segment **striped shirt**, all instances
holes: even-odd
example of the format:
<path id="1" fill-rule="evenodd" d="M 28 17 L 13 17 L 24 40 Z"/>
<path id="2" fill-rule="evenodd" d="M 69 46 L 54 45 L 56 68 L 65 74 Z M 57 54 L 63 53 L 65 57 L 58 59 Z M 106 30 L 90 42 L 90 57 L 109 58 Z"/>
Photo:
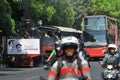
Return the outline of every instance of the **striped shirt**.
<path id="1" fill-rule="evenodd" d="M 77 60 L 76 58 L 73 62 L 68 62 L 64 60 L 62 62 L 63 65 L 60 71 L 59 70 L 60 73 L 59 74 L 59 80 L 79 80 L 79 79 L 82 75 L 82 74 L 88 78 L 85 80 L 91 80 L 90 73 L 90 67 L 89 69 L 88 64 L 86 60 L 82 60 L 81 65 L 82 66 L 81 70 L 78 69 Z M 58 77 L 57 73 L 58 74 L 57 70 L 58 62 L 59 61 L 56 61 L 51 68 L 48 78 L 48 80 L 56 80 L 56 78 Z"/>

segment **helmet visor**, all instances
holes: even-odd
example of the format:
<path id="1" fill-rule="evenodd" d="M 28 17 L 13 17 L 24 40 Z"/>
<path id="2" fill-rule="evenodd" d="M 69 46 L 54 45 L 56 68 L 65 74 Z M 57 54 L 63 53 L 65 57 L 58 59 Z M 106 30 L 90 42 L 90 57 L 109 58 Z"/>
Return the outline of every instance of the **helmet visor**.
<path id="1" fill-rule="evenodd" d="M 66 43 L 62 45 L 62 50 L 71 49 L 77 49 L 78 47 L 78 45 L 73 43 Z"/>
<path id="2" fill-rule="evenodd" d="M 110 50 L 115 50 L 115 48 L 109 47 L 111 48 L 107 48 Z"/>

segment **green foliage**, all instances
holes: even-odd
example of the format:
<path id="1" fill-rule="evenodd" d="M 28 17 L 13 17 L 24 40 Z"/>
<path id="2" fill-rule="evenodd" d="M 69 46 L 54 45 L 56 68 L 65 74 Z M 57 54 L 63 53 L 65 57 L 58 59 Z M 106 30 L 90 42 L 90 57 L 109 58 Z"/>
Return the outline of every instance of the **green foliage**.
<path id="1" fill-rule="evenodd" d="M 33 20 L 34 18 L 35 22 L 39 22 L 37 21 L 42 20 L 44 24 L 46 24 L 50 21 L 52 17 L 55 12 L 55 9 L 51 6 L 44 4 L 39 0 L 34 0 L 32 3 L 31 16 Z"/>
<path id="2" fill-rule="evenodd" d="M 75 22 L 74 27 L 78 29 L 81 29 L 80 25 L 81 27 L 82 17 L 85 16 L 86 16 L 90 14 L 91 13 L 89 13 L 92 8 L 92 6 L 93 6 L 91 1 L 89 0 L 71 0 L 74 8 L 75 14 L 76 12 L 75 18 Z"/>
<path id="3" fill-rule="evenodd" d="M 15 23 L 14 19 L 11 19 L 10 22 L 12 25 L 11 24 L 12 28 L 13 29 L 11 29 L 13 34 L 15 34 L 16 33 L 15 28 Z"/>
<path id="4" fill-rule="evenodd" d="M 25 17 L 25 13 L 26 15 L 28 9 L 31 12 L 27 14 L 31 14 L 30 15 L 31 19 L 37 23 L 40 19 L 41 21 L 42 19 L 43 25 L 54 25 L 70 27 L 74 27 L 78 29 L 80 29 L 80 27 L 82 19 L 83 16 L 92 15 L 106 15 L 118 19 L 118 25 L 120 25 L 120 4 L 119 6 L 120 0 L 85 0 L 7 0 L 9 3 L 4 2 L 4 0 L 0 0 L 0 29 L 2 29 L 6 32 L 5 33 L 9 34 L 10 32 L 11 31 L 15 33 L 14 28 L 15 30 L 15 23 L 21 22 Z M 26 4 L 32 3 L 30 4 L 32 5 L 25 5 L 20 4 L 25 1 Z M 12 14 L 12 19 L 11 17 Z"/>
<path id="5" fill-rule="evenodd" d="M 95 6 L 96 6 L 97 6 L 97 9 L 94 11 L 98 12 L 95 14 L 103 14 L 114 17 L 118 17 L 120 14 L 120 8 L 119 10 L 120 7 L 119 2 L 120 4 L 120 0 L 112 1 L 114 0 L 93 0 Z M 95 8 L 96 8 L 96 7 L 93 7 Z"/>
<path id="6" fill-rule="evenodd" d="M 9 1 L 10 5 L 11 9 L 12 8 L 11 12 L 12 11 L 11 15 L 13 19 L 14 19 L 16 23 L 22 20 L 22 18 L 24 14 L 23 15 L 23 10 L 20 4 L 22 0 L 11 0 Z"/>
<path id="7" fill-rule="evenodd" d="M 10 1 L 17 2 L 21 2 L 23 0 L 12 0 Z"/>
<path id="8" fill-rule="evenodd" d="M 10 14 L 11 10 L 9 3 L 5 2 L 2 0 L 0 0 L 0 10 L 1 8 L 0 13 L 0 29 L 2 29 L 4 33 L 5 36 L 10 36 L 8 35 L 12 34 L 13 31 L 14 33 L 14 29 L 15 25 L 14 21 L 11 17 L 11 12 Z"/>
<path id="9" fill-rule="evenodd" d="M 54 25 L 62 26 L 71 27 L 73 26 L 75 19 L 74 20 L 75 16 L 75 13 L 73 9 L 73 7 L 70 1 L 71 0 L 50 0 L 49 3 L 49 5 L 52 5 L 54 7 L 56 11 L 52 18 L 51 24 Z"/>

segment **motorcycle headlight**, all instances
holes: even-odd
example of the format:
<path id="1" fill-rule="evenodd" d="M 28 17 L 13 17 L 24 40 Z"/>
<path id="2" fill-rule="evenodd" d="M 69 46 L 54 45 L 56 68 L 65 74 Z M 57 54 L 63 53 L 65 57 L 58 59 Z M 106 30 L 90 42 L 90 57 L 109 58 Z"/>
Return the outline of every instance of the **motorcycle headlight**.
<path id="1" fill-rule="evenodd" d="M 113 65 L 107 65 L 108 70 L 109 69 L 112 69 L 113 67 Z"/>

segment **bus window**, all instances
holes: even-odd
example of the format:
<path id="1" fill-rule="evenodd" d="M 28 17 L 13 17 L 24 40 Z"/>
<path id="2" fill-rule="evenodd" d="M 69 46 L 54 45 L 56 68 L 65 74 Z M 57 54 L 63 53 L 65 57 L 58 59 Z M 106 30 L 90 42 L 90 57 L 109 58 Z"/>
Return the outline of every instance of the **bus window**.
<path id="1" fill-rule="evenodd" d="M 60 40 L 61 40 L 61 34 L 59 30 L 58 32 L 54 32 L 56 33 L 54 34 L 57 41 Z"/>
<path id="2" fill-rule="evenodd" d="M 61 39 L 64 37 L 70 36 L 74 36 L 75 37 L 81 41 L 83 41 L 83 37 L 82 33 L 69 32 L 61 32 Z"/>
<path id="3" fill-rule="evenodd" d="M 49 37 L 48 38 L 52 37 L 53 34 L 52 31 L 47 31 L 47 33 L 45 33 L 45 37 Z"/>
<path id="4" fill-rule="evenodd" d="M 105 25 L 106 27 L 105 17 L 95 17 L 91 18 L 85 18 L 85 30 L 105 30 L 106 29 Z"/>

